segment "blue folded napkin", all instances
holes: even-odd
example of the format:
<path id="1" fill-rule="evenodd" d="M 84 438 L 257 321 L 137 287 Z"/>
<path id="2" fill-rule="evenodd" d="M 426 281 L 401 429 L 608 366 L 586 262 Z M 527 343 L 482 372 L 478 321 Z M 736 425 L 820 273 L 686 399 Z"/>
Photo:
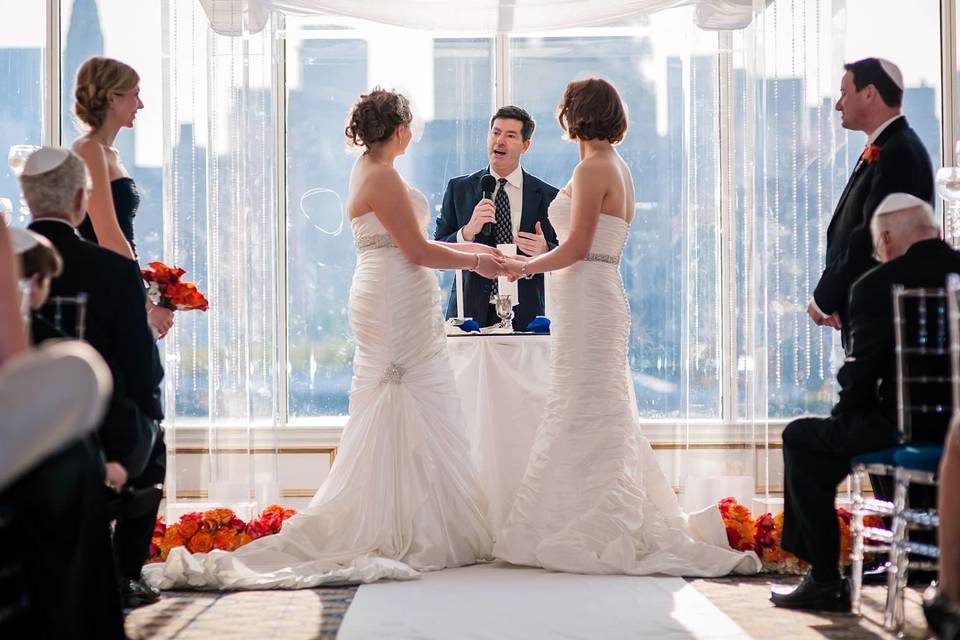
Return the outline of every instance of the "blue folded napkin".
<path id="1" fill-rule="evenodd" d="M 549 318 L 542 316 L 538 316 L 527 325 L 527 330 L 536 333 L 549 333 L 550 323 Z"/>
<path id="2" fill-rule="evenodd" d="M 479 331 L 480 327 L 477 321 L 471 319 L 467 319 L 457 326 L 463 331 L 468 332 Z"/>

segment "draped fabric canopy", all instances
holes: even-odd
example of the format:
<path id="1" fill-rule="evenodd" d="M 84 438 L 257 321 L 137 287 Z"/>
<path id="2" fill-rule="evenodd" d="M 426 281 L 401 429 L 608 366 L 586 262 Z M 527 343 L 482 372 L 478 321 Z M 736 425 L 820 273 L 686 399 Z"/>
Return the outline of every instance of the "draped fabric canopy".
<path id="1" fill-rule="evenodd" d="M 271 12 L 307 15 L 311 14 L 358 18 L 389 25 L 433 31 L 483 33 L 542 31 L 598 25 L 676 7 L 694 5 L 694 21 L 701 29 L 726 30 L 745 28 L 750 22 L 755 1 L 762 6 L 761 0 L 405 0 L 401 2 L 390 0 L 363 1 L 351 0 L 199 0 L 215 32 L 226 35 L 260 32 L 264 27 Z"/>

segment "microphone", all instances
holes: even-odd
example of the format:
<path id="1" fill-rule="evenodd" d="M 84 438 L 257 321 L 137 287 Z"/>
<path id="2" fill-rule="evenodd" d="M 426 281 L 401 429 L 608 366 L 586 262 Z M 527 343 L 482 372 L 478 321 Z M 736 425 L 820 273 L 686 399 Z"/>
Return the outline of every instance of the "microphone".
<path id="1" fill-rule="evenodd" d="M 481 199 L 493 199 L 493 194 L 497 184 L 496 178 L 490 174 L 487 174 L 482 177 L 480 182 L 481 190 Z M 480 235 L 489 236 L 493 234 L 494 224 L 488 222 L 483 225 Z"/>

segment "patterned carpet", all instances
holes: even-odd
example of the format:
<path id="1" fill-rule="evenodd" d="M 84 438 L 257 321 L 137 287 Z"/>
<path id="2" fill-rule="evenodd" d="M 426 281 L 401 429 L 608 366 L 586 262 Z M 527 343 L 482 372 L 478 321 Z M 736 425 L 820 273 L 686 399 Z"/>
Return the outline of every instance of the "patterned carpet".
<path id="1" fill-rule="evenodd" d="M 256 640 L 272 638 L 295 640 L 333 640 L 358 587 L 348 587 L 293 591 L 257 591 L 228 593 L 168 592 L 158 604 L 135 610 L 128 615 L 126 622 L 127 634 L 131 640 L 210 640 L 214 638 L 229 638 L 233 640 Z"/>
<path id="2" fill-rule="evenodd" d="M 135 610 L 127 617 L 127 632 L 131 640 L 209 640 L 213 638 L 229 638 L 233 640 L 280 638 L 294 640 L 333 640 L 358 587 L 343 587 L 296 591 L 263 591 L 227 593 L 170 592 L 157 604 Z M 756 640 L 771 638 L 848 640 L 853 639 L 885 639 L 895 637 L 883 630 L 881 611 L 885 588 L 881 586 L 866 586 L 864 616 L 817 614 L 776 609 L 768 601 L 770 585 L 793 584 L 797 579 L 764 576 L 745 578 L 700 579 L 691 581 L 692 585 Z M 907 596 L 908 629 L 905 638 L 920 639 L 927 636 L 920 606 L 920 590 L 910 589 Z"/>

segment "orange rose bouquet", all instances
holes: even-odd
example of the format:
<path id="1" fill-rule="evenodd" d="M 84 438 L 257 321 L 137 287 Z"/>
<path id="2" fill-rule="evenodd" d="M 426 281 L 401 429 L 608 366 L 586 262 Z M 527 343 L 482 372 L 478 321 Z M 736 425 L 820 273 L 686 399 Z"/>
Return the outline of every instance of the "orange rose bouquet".
<path id="1" fill-rule="evenodd" d="M 206 311 L 208 307 L 208 302 L 204 295 L 200 292 L 194 283 L 182 281 L 181 277 L 187 272 L 183 269 L 176 267 L 172 268 L 161 262 L 150 262 L 147 269 L 141 270 L 141 275 L 147 286 L 148 297 L 153 304 L 173 311 L 182 310 L 197 310 Z"/>
<path id="2" fill-rule="evenodd" d="M 162 517 L 158 517 L 152 538 L 148 562 L 161 562 L 166 560 L 171 549 L 180 546 L 185 547 L 190 553 L 202 553 L 217 549 L 227 551 L 233 551 L 257 538 L 279 532 L 284 521 L 297 513 L 294 509 L 286 509 L 276 504 L 266 507 L 259 517 L 253 519 L 248 523 L 237 517 L 232 510 L 224 508 L 213 509 L 203 512 L 195 512 L 184 514 L 177 523 L 166 525 Z"/>

